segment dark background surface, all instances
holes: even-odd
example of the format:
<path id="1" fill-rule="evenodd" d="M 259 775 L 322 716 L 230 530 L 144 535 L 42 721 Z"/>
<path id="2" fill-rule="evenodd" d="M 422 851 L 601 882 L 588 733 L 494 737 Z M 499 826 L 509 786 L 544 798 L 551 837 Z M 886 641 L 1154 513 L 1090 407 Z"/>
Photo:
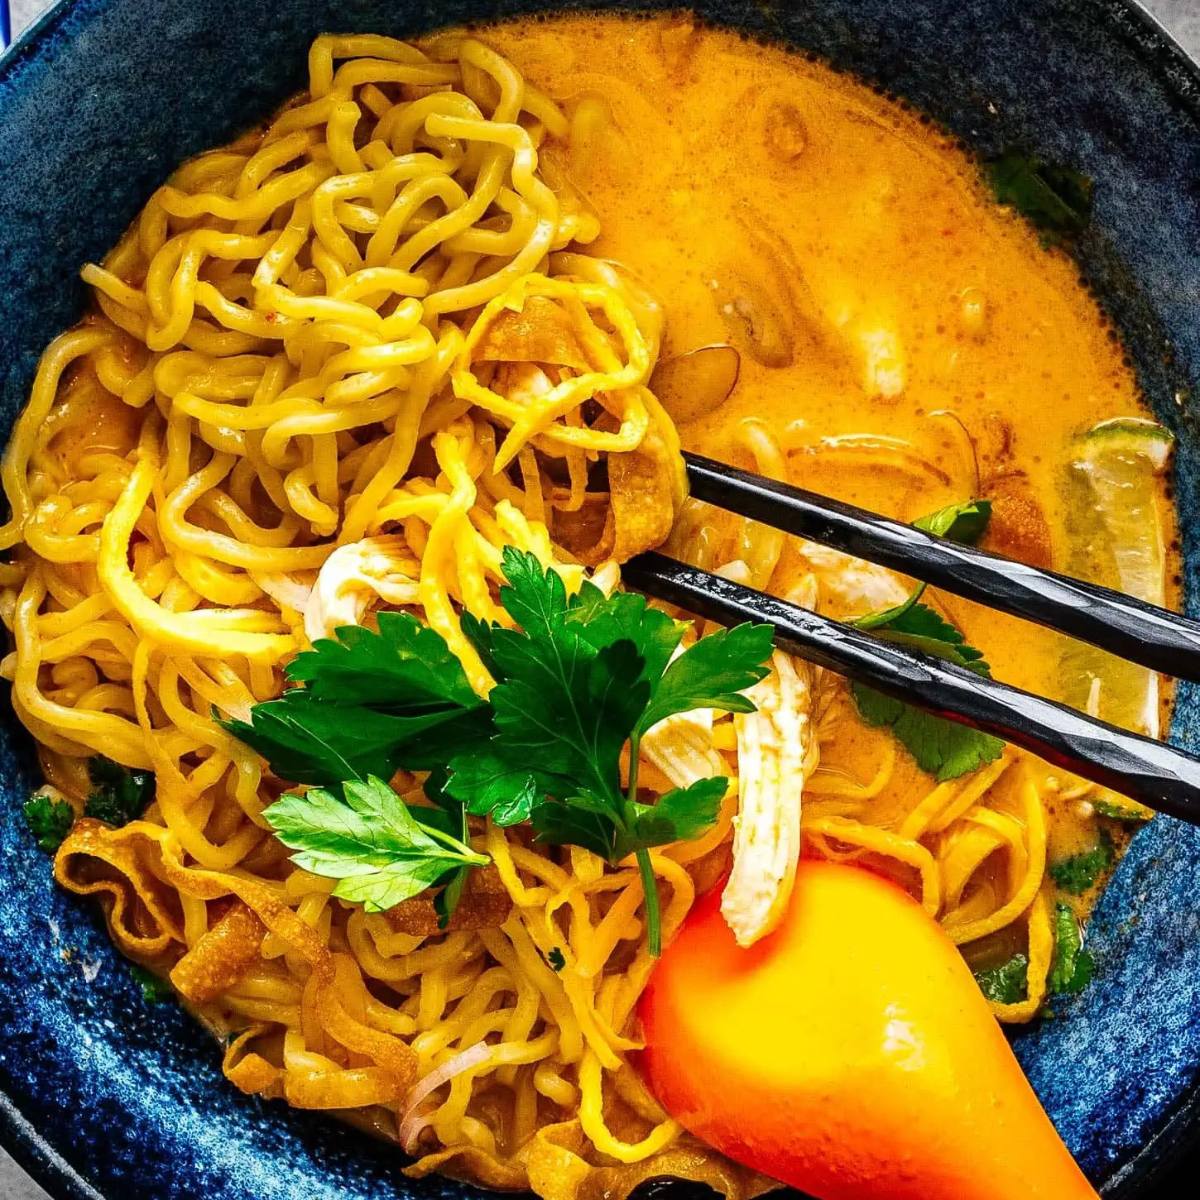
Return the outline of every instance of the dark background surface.
<path id="1" fill-rule="evenodd" d="M 1200 57 L 1200 0 L 1143 0 L 1144 5 L 1153 12 L 1194 56 Z M 0 1200 L 47 1200 L 46 1194 L 0 1149 Z M 1158 1194 L 1164 1197 L 1200 1195 L 1196 1185 L 1200 1177 L 1200 1145 L 1163 1184 Z M 19 30 L 46 5 L 44 0 L 10 0 L 15 30 Z"/>

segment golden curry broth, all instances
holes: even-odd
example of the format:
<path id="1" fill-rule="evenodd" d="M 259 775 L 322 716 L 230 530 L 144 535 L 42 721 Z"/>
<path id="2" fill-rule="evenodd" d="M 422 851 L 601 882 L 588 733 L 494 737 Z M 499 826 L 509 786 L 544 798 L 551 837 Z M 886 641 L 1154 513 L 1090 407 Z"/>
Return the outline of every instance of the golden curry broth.
<path id="1" fill-rule="evenodd" d="M 1062 479 L 1071 436 L 1104 419 L 1142 411 L 1137 387 L 1116 339 L 1065 254 L 1044 249 L 1022 218 L 991 200 L 973 161 L 947 137 L 907 110 L 821 65 L 674 17 L 640 21 L 592 16 L 488 28 L 487 39 L 572 114 L 571 151 L 560 166 L 600 218 L 602 234 L 590 251 L 631 267 L 666 307 L 663 360 L 713 343 L 732 342 L 741 352 L 740 377 L 726 404 L 680 425 L 685 446 L 725 459 L 751 460 L 739 445 L 738 428 L 746 418 L 765 422 L 786 447 L 792 480 L 906 520 L 976 494 L 995 500 L 991 547 L 1032 562 L 1061 565 L 1064 524 Z M 1056 696 L 1060 645 L 1053 635 L 944 595 L 939 602 L 1006 681 Z M 889 736 L 846 720 L 823 751 L 821 768 L 869 781 Z M 867 433 L 904 440 L 930 465 L 920 468 L 890 453 L 811 452 L 821 438 Z M 900 754 L 896 773 L 871 814 L 881 822 L 910 807 L 931 782 Z M 1094 827 L 1066 802 L 1051 821 L 1050 861 L 1094 840 Z"/>

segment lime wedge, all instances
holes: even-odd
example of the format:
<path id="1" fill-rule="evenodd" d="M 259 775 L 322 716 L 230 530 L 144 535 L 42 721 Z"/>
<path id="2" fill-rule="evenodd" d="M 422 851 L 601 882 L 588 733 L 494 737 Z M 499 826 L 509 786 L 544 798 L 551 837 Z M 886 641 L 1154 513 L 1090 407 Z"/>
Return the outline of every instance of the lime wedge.
<path id="1" fill-rule="evenodd" d="M 1069 546 L 1066 573 L 1103 584 L 1160 606 L 1165 599 L 1165 550 L 1162 518 L 1158 508 L 1159 479 L 1168 466 L 1174 437 L 1156 422 L 1140 418 L 1120 418 L 1102 422 L 1073 440 L 1066 493 Z M 1120 660 L 1093 647 L 1071 642 L 1062 653 L 1062 672 L 1065 700 L 1091 714 L 1123 727 L 1157 737 L 1159 722 L 1159 679 L 1156 673 Z"/>

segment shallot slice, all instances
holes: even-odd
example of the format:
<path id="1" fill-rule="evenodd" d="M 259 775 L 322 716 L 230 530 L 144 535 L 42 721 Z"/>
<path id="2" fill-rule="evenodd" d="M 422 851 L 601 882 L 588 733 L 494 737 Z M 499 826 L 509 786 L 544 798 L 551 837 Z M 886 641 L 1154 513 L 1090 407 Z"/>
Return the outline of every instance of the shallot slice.
<path id="1" fill-rule="evenodd" d="M 428 1114 L 418 1113 L 418 1108 L 424 1099 L 439 1087 L 461 1074 L 487 1061 L 492 1049 L 486 1042 L 478 1042 L 435 1068 L 414 1083 L 406 1098 L 406 1105 L 399 1127 L 399 1140 L 405 1151 L 410 1154 L 414 1152 L 418 1136 L 430 1122 Z"/>

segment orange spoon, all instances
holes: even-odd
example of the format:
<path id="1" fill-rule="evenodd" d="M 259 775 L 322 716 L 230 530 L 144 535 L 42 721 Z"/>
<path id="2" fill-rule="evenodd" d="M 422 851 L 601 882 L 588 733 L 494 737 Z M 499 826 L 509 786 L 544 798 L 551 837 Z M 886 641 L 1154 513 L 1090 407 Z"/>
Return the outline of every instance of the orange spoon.
<path id="1" fill-rule="evenodd" d="M 927 913 L 893 884 L 860 868 L 805 859 L 800 865 L 788 914 L 775 932 L 750 949 L 739 948 L 720 914 L 718 890 L 702 899 L 656 967 L 640 1008 L 646 1046 L 641 1067 L 657 1098 L 686 1128 L 733 1159 L 825 1200 L 1095 1200 L 1096 1195 L 1049 1121 L 959 953 Z"/>

